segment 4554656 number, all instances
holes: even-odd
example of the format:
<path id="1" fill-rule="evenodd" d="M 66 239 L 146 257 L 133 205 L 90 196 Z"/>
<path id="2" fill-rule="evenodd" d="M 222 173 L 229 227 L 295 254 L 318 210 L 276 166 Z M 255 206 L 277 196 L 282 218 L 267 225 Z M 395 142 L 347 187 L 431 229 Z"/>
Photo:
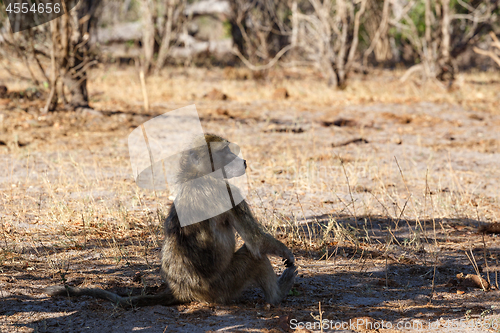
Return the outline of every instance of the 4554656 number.
<path id="1" fill-rule="evenodd" d="M 53 4 L 48 2 L 46 3 L 37 3 L 39 4 L 33 3 L 31 6 L 27 3 L 9 3 L 5 12 L 18 14 L 19 13 L 26 13 L 30 12 L 35 13 L 45 13 L 49 14 L 54 13 L 60 13 L 61 9 L 60 3 L 55 3 Z"/>

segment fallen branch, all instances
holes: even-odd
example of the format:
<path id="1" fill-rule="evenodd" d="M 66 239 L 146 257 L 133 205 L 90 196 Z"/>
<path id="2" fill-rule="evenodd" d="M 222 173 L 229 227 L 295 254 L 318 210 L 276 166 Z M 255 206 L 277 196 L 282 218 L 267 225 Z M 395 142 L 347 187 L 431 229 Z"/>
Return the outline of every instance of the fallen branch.
<path id="1" fill-rule="evenodd" d="M 340 147 L 349 145 L 354 143 L 355 144 L 365 144 L 369 143 L 369 141 L 363 138 L 358 138 L 350 140 L 349 140 L 345 142 L 336 144 L 332 143 L 331 146 L 335 148 L 336 147 Z"/>
<path id="2" fill-rule="evenodd" d="M 254 71 L 266 70 L 274 66 L 277 62 L 285 53 L 293 48 L 293 45 L 290 44 L 285 47 L 278 52 L 274 58 L 270 60 L 268 64 L 258 66 L 254 65 L 242 55 L 240 51 L 235 47 L 230 51 L 241 59 L 240 60 L 251 70 Z"/>
<path id="3" fill-rule="evenodd" d="M 500 58 L 494 51 L 490 50 L 483 50 L 476 47 L 475 48 L 474 46 L 473 51 L 478 54 L 483 55 L 490 57 L 493 61 L 495 61 L 498 66 L 500 66 Z M 491 37 L 493 41 L 491 45 L 499 50 L 500 50 L 500 42 L 494 32 L 491 31 L 489 34 Z"/>
<path id="4" fill-rule="evenodd" d="M 423 65 L 421 64 L 417 64 L 408 69 L 404 75 L 400 78 L 400 82 L 405 82 L 412 74 L 416 72 L 423 71 L 424 69 Z"/>

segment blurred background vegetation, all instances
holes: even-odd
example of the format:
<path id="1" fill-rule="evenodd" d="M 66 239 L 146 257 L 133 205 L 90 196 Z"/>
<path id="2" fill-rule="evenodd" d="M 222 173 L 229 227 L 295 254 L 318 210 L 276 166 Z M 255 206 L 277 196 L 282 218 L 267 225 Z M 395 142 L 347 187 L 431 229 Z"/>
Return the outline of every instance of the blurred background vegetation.
<path id="1" fill-rule="evenodd" d="M 145 76 L 159 74 L 160 70 L 168 66 L 247 67 L 253 77 L 265 77 L 267 71 L 273 67 L 310 67 L 319 71 L 328 85 L 342 89 L 349 85 L 349 75 L 354 72 L 369 75 L 372 68 L 406 69 L 400 80 L 433 81 L 451 89 L 458 72 L 474 70 L 497 70 L 500 65 L 500 44 L 496 36 L 500 33 L 500 2 L 496 0 L 255 0 L 248 1 L 238 0 L 89 0 L 81 2 L 68 14 L 34 28 L 13 34 L 4 8 L 0 15 L 0 55 L 2 66 L 14 77 L 29 81 L 46 99 L 45 112 L 51 111 L 62 105 L 65 109 L 88 108 L 87 71 L 100 63 L 117 63 L 124 66 L 134 66 Z M 25 71 L 19 71 L 8 63 L 23 62 Z"/>

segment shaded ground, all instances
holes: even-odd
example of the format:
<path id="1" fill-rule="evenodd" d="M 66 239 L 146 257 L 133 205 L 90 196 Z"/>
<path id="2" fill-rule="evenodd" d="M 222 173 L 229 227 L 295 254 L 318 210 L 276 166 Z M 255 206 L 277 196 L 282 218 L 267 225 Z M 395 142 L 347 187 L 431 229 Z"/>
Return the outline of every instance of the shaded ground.
<path id="1" fill-rule="evenodd" d="M 457 273 L 477 274 L 470 260 L 477 263 L 479 272 L 486 278 L 483 268 L 495 266 L 500 244 L 497 235 L 480 235 L 477 227 L 500 221 L 500 153 L 498 83 L 483 85 L 465 83 L 453 92 L 432 93 L 415 98 L 413 89 L 425 95 L 424 88 L 404 87 L 388 74 L 380 75 L 370 83 L 354 78 L 352 91 L 317 91 L 315 76 L 271 78 L 267 81 L 228 81 L 220 71 L 204 73 L 177 73 L 161 78 L 161 88 L 151 79 L 152 109 L 148 115 L 141 112 L 140 93 L 126 91 L 136 80 L 128 71 L 94 72 L 94 76 L 93 106 L 104 114 L 58 112 L 42 116 L 38 110 L 43 102 L 14 99 L 0 99 L 0 263 L 0 331 L 5 332 L 91 332 L 142 331 L 151 332 L 270 332 L 291 331 L 292 322 L 316 322 L 321 301 L 322 317 L 338 324 L 351 321 L 364 322 L 433 326 L 438 331 L 472 331 L 470 324 L 500 324 L 498 290 L 467 286 L 456 280 Z M 70 285 L 97 286 L 124 294 L 157 291 L 161 286 L 158 267 L 162 235 L 159 223 L 171 203 L 168 193 L 153 193 L 136 188 L 130 173 L 126 138 L 130 131 L 155 115 L 195 102 L 205 131 L 219 133 L 240 145 L 249 165 L 249 201 L 257 217 L 270 231 L 295 250 L 300 273 L 293 291 L 279 307 L 266 305 L 259 290 L 249 290 L 231 305 L 194 303 L 182 306 L 141 308 L 128 311 L 115 308 L 111 303 L 84 297 L 79 299 L 49 298 L 39 292 L 43 287 L 67 281 Z M 287 87 L 290 97 L 272 93 L 277 86 Z M 230 97 L 205 96 L 215 87 Z M 365 331 L 363 327 L 344 326 L 344 330 Z M 279 260 L 274 261 L 277 273 L 283 270 Z M 488 279 L 495 286 L 495 272 L 491 272 Z M 468 329 L 456 329 L 461 319 Z M 394 92 L 378 91 L 383 84 Z M 387 324 L 378 332 L 391 332 Z M 477 332 L 496 331 L 479 328 Z M 122 88 L 123 96 L 115 95 Z"/>

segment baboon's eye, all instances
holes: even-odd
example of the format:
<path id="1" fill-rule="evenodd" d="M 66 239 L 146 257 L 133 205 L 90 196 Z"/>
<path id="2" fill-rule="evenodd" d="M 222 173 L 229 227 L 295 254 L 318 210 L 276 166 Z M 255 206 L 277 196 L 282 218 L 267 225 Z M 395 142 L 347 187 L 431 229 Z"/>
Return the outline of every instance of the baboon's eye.
<path id="1" fill-rule="evenodd" d="M 194 151 L 192 149 L 189 153 L 189 157 L 191 161 L 191 163 L 192 163 L 196 165 L 200 164 L 199 163 L 199 155 Z"/>
<path id="2" fill-rule="evenodd" d="M 232 143 L 228 143 L 230 144 L 227 146 L 233 154 L 238 155 L 239 155 L 240 151 L 240 147 L 236 144 Z"/>

